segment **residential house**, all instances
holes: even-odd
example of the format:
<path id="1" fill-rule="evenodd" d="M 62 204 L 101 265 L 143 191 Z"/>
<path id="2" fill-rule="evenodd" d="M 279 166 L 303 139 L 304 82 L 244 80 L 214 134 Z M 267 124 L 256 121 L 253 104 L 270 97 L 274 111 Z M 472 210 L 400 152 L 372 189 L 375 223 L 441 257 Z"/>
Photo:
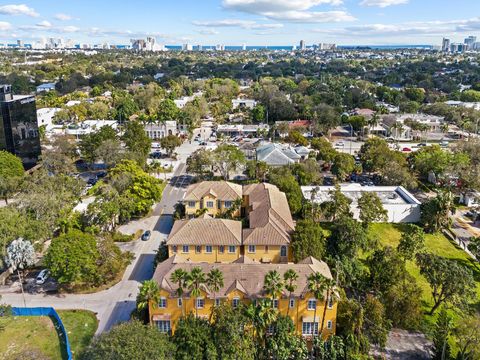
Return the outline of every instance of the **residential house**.
<path id="1" fill-rule="evenodd" d="M 212 216 L 216 216 L 234 206 L 236 201 L 242 198 L 242 186 L 234 183 L 223 181 L 205 181 L 200 183 L 189 185 L 182 201 L 185 207 L 186 217 L 193 217 L 200 212 L 203 211 Z M 234 215 L 240 215 L 240 209 L 238 209 Z"/>
<path id="2" fill-rule="evenodd" d="M 144 129 L 148 137 L 153 140 L 160 139 L 170 135 L 178 135 L 177 122 L 173 120 L 157 123 L 148 124 L 144 125 Z"/>
<path id="3" fill-rule="evenodd" d="M 308 285 L 308 278 L 311 274 L 319 273 L 327 278 L 332 279 L 328 264 L 310 257 L 296 264 L 263 264 L 253 261 L 247 256 L 242 256 L 234 262 L 226 264 L 218 264 L 202 262 L 198 263 L 186 260 L 182 255 L 174 255 L 158 265 L 152 278 L 160 286 L 160 295 L 158 303 L 149 302 L 150 323 L 157 327 L 159 331 L 170 333 L 175 331 L 178 320 L 185 314 L 193 313 L 201 318 L 210 319 L 214 307 L 223 304 L 229 304 L 233 307 L 250 304 L 269 297 L 264 290 L 264 279 L 269 271 L 277 271 L 282 279 L 286 270 L 293 269 L 298 275 L 297 286 L 291 295 L 284 288 L 278 298 L 272 299 L 274 308 L 283 315 L 291 317 L 297 332 L 308 339 L 317 334 L 322 322 L 323 314 L 326 307 L 321 335 L 325 338 L 335 333 L 336 325 L 337 301 L 335 296 L 324 295 L 325 300 L 317 300 L 309 290 Z M 189 273 L 194 267 L 199 267 L 205 274 L 217 268 L 223 274 L 224 284 L 217 292 L 211 289 L 205 284 L 200 285 L 200 295 L 192 298 L 191 291 L 185 288 L 182 298 L 177 295 L 178 284 L 171 280 L 173 272 L 179 268 Z"/>
<path id="4" fill-rule="evenodd" d="M 238 99 L 232 99 L 232 108 L 235 109 L 239 108 L 242 109 L 254 109 L 257 104 L 256 100 L 250 99 L 236 98 Z"/>
<path id="5" fill-rule="evenodd" d="M 248 228 L 243 230 L 243 242 L 244 254 L 254 260 L 266 263 L 286 263 L 293 260 L 293 255 L 290 247 L 291 235 L 295 228 L 285 193 L 281 192 L 276 186 L 264 183 L 246 185 L 243 189 L 243 202 L 242 211 L 248 219 Z"/>
<path id="6" fill-rule="evenodd" d="M 169 256 L 180 255 L 188 261 L 213 263 L 226 262 L 232 262 L 236 260 L 240 257 L 242 241 L 242 221 L 212 218 L 210 215 L 204 214 L 197 218 L 181 220 L 176 220 L 167 241 Z"/>
<path id="7" fill-rule="evenodd" d="M 261 161 L 265 162 L 270 166 L 282 166 L 300 162 L 302 156 L 300 155 L 293 149 L 290 146 L 276 143 L 268 143 L 257 148 L 256 153 L 257 161 Z"/>

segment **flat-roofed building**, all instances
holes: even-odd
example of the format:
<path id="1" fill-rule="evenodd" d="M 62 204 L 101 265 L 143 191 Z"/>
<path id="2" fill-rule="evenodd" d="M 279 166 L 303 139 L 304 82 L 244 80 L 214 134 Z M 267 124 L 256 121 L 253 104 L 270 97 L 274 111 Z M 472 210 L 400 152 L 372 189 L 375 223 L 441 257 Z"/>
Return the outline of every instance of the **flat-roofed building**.
<path id="1" fill-rule="evenodd" d="M 340 191 L 352 201 L 350 209 L 356 219 L 359 219 L 360 211 L 358 207 L 358 200 L 364 192 L 374 192 L 380 199 L 384 208 L 387 212 L 387 221 L 393 223 L 414 223 L 420 221 L 420 209 L 421 203 L 407 190 L 401 186 L 365 186 L 356 183 L 352 184 L 344 184 L 340 185 Z M 335 190 L 335 186 L 302 186 L 302 192 L 305 199 L 320 204 L 331 200 L 331 192 Z"/>

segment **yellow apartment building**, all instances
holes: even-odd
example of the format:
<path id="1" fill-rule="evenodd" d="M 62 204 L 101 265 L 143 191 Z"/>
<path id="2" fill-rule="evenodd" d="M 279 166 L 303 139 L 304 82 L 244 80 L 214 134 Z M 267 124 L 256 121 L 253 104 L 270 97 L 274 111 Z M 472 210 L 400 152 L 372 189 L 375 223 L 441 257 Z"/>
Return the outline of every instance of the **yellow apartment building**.
<path id="1" fill-rule="evenodd" d="M 279 298 L 273 300 L 273 305 L 281 314 L 290 316 L 296 327 L 298 333 L 305 337 L 310 338 L 319 331 L 325 306 L 327 307 L 323 328 L 320 333 L 325 337 L 335 333 L 336 325 L 337 302 L 334 296 L 324 301 L 319 301 L 309 292 L 307 279 L 310 274 L 319 272 L 327 278 L 331 278 L 331 274 L 327 264 L 310 257 L 296 264 L 262 264 L 243 256 L 233 263 L 194 263 L 187 261 L 180 255 L 175 255 L 158 265 L 153 278 L 158 284 L 160 288 L 160 299 L 158 304 L 150 303 L 149 308 L 150 323 L 163 332 L 174 332 L 177 322 L 183 314 L 193 313 L 197 312 L 199 317 L 209 319 L 214 306 L 218 306 L 223 303 L 227 303 L 234 307 L 244 304 L 248 304 L 267 297 L 263 288 L 265 276 L 268 272 L 274 270 L 278 272 L 282 278 L 284 273 L 289 269 L 293 269 L 299 276 L 296 282 L 297 287 L 290 298 L 288 291 L 284 290 Z M 177 295 L 178 284 L 171 281 L 171 275 L 175 270 L 181 268 L 188 273 L 195 267 L 200 267 L 205 274 L 214 269 L 220 270 L 224 278 L 224 285 L 218 292 L 214 293 L 204 284 L 201 288 L 201 295 L 195 299 L 191 297 L 188 289 L 184 289 L 184 295 L 181 299 Z"/>
<path id="2" fill-rule="evenodd" d="M 184 205 L 187 218 L 193 217 L 201 210 L 205 209 L 206 213 L 212 216 L 217 216 L 222 213 L 233 207 L 236 201 L 242 198 L 242 186 L 234 183 L 223 181 L 205 181 L 197 184 L 189 185 L 182 201 Z M 240 208 L 233 214 L 236 216 L 240 216 Z"/>
<path id="3" fill-rule="evenodd" d="M 185 205 L 187 220 L 176 221 L 167 242 L 170 256 L 179 254 L 193 262 L 205 261 L 210 262 L 233 262 L 241 256 L 246 255 L 253 260 L 264 263 L 288 263 L 294 259 L 290 247 L 290 237 L 295 228 L 286 197 L 276 186 L 269 184 L 254 184 L 243 186 L 223 181 L 210 181 L 194 184 L 189 186 L 183 201 Z M 248 218 L 248 226 L 243 229 L 240 221 L 215 219 L 211 216 L 217 216 L 228 208 L 224 204 L 234 198 L 242 200 L 236 215 Z M 198 210 L 207 208 L 207 213 L 200 216 L 200 220 L 194 218 Z"/>

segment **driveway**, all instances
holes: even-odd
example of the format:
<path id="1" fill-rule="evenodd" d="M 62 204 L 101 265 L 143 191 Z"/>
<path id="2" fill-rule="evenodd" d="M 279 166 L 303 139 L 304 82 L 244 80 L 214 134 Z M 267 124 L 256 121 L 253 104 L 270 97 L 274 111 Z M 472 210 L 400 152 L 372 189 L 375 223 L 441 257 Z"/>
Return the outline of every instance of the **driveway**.
<path id="1" fill-rule="evenodd" d="M 191 179 L 185 172 L 186 165 L 182 162 L 175 172 L 174 176 L 163 192 L 162 200 L 155 207 L 150 217 L 137 220 L 121 226 L 117 229 L 124 233 L 132 234 L 139 230 L 152 230 L 152 236 L 150 240 L 146 241 L 137 240 L 128 244 L 121 244 L 122 249 L 127 249 L 135 254 L 135 259 L 127 268 L 121 281 L 109 289 L 92 294 L 58 294 L 54 295 L 42 294 L 25 294 L 25 302 L 27 307 L 44 307 L 51 306 L 57 309 L 83 309 L 95 312 L 99 321 L 97 334 L 107 331 L 117 323 L 129 320 L 131 312 L 135 309 L 139 286 L 144 280 L 151 279 L 154 270 L 153 263 L 157 249 L 162 241 L 166 240 L 173 225 L 173 209 L 178 200 L 182 199 L 186 188 Z M 24 301 L 21 293 L 15 292 L 2 291 L 2 301 L 13 306 L 24 306 Z"/>

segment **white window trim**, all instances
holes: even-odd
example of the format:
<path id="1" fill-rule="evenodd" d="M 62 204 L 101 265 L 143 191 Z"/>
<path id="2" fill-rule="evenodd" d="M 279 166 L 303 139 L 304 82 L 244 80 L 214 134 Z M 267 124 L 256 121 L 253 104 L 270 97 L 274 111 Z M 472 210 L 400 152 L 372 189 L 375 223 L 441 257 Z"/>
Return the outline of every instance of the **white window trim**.
<path id="1" fill-rule="evenodd" d="M 215 203 L 216 202 L 212 201 L 209 200 L 205 202 L 205 207 L 211 209 L 213 209 L 215 207 Z M 209 204 L 210 202 L 212 206 L 208 206 Z"/>
<path id="2" fill-rule="evenodd" d="M 240 298 L 238 297 L 234 297 L 232 300 L 232 306 L 235 308 L 239 306 L 240 304 Z M 238 303 L 235 307 L 235 302 L 239 302 Z"/>
<path id="3" fill-rule="evenodd" d="M 275 309 L 278 309 L 279 307 L 279 299 L 273 299 L 272 304 Z"/>
<path id="4" fill-rule="evenodd" d="M 220 306 L 221 304 L 221 299 L 220 298 L 216 298 L 215 301 L 215 306 Z"/>
<path id="5" fill-rule="evenodd" d="M 314 311 L 316 309 L 317 305 L 317 300 L 313 298 L 312 298 L 307 301 L 307 310 L 312 311 Z M 315 303 L 315 307 L 310 307 L 310 302 L 314 302 Z"/>
<path id="6" fill-rule="evenodd" d="M 327 328 L 328 330 L 332 330 L 333 328 L 333 324 L 332 320 L 328 320 L 327 323 Z"/>
<path id="7" fill-rule="evenodd" d="M 187 245 L 183 245 L 182 248 L 182 253 L 189 253 L 189 246 Z M 186 248 L 186 252 L 185 250 Z"/>
<path id="8" fill-rule="evenodd" d="M 232 254 L 236 253 L 236 246 L 233 246 L 228 246 L 228 253 Z M 234 251 L 231 251 L 231 248 L 233 247 L 234 249 Z"/>
<path id="9" fill-rule="evenodd" d="M 256 246 L 254 245 L 248 245 L 248 253 L 255 253 L 256 251 Z M 253 248 L 253 251 L 250 249 Z"/>
<path id="10" fill-rule="evenodd" d="M 327 301 L 327 308 L 329 309 L 333 309 L 334 301 L 333 302 L 333 297 L 334 296 L 330 295 Z"/>
<path id="11" fill-rule="evenodd" d="M 203 309 L 205 306 L 205 299 L 202 297 L 198 297 L 200 298 L 196 298 L 196 309 Z M 199 302 L 198 304 L 199 301 L 203 301 L 203 305 L 202 306 L 198 306 Z"/>
<path id="12" fill-rule="evenodd" d="M 212 245 L 209 245 L 205 246 L 205 253 L 211 254 L 212 252 L 213 254 L 213 247 Z M 210 252 L 209 250 L 210 247 Z"/>
<path id="13" fill-rule="evenodd" d="M 160 297 L 159 301 L 158 306 L 160 309 L 164 309 L 167 308 L 167 301 L 166 297 Z M 162 304 L 163 301 L 165 304 L 164 306 L 160 305 Z"/>
<path id="14" fill-rule="evenodd" d="M 291 298 L 289 300 L 289 308 L 294 308 L 295 306 L 295 299 Z"/>
<path id="15" fill-rule="evenodd" d="M 177 305 L 178 307 L 182 307 L 183 306 L 183 302 L 182 298 L 178 298 L 177 301 Z"/>

